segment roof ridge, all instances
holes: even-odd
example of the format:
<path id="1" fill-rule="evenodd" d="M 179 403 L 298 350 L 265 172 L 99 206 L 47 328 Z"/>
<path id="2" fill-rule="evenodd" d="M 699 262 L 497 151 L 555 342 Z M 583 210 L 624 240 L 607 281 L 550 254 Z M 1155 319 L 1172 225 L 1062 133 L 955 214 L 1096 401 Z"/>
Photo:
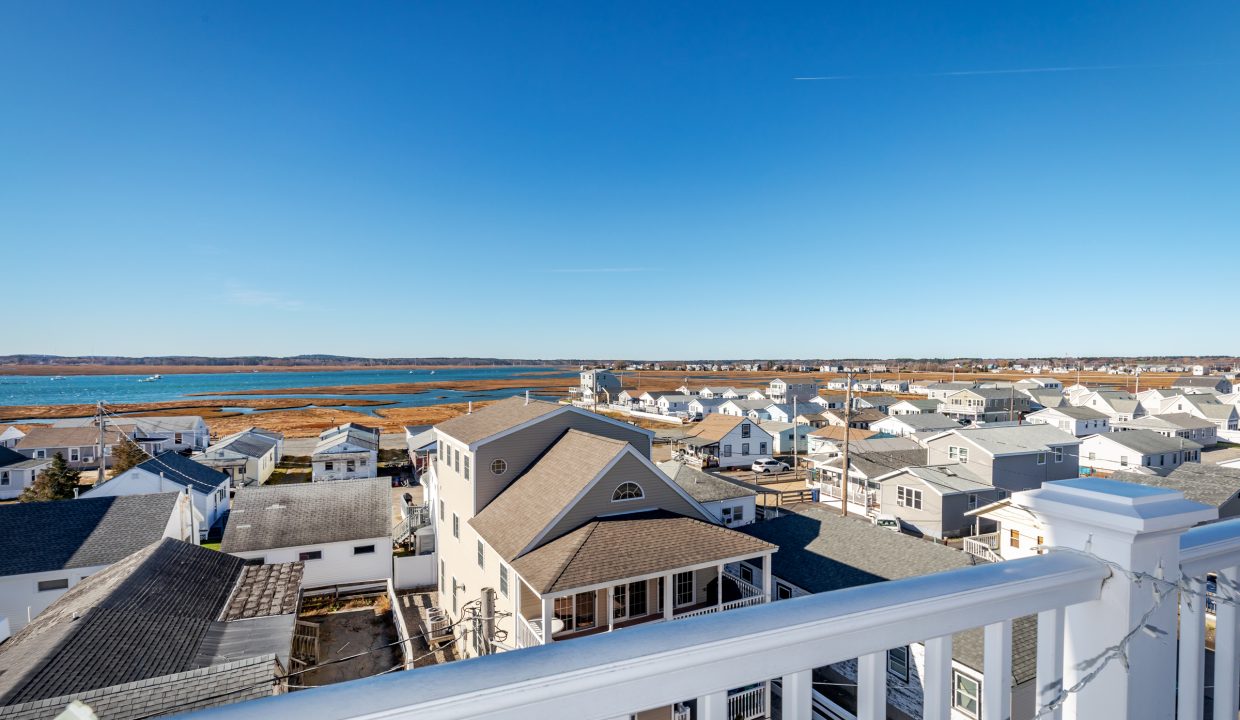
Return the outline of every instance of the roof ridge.
<path id="1" fill-rule="evenodd" d="M 555 585 L 571 565 L 573 560 L 578 556 L 589 539 L 599 527 L 600 522 L 600 518 L 594 518 L 588 523 L 589 529 L 583 536 L 571 553 L 565 560 L 556 571 L 551 582 L 547 587 L 554 587 Z"/>

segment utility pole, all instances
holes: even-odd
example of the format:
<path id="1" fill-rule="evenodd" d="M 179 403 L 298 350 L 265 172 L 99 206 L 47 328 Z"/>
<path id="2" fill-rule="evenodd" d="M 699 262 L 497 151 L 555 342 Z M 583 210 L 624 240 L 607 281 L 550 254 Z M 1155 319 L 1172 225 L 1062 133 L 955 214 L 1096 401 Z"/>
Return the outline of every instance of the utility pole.
<path id="1" fill-rule="evenodd" d="M 798 430 L 799 426 L 797 412 L 797 398 L 794 394 L 793 405 L 793 434 L 792 439 L 794 464 L 793 465 L 794 479 L 799 478 L 799 467 L 797 455 L 798 437 Z"/>
<path id="2" fill-rule="evenodd" d="M 97 404 L 98 446 L 97 453 L 97 458 L 99 463 L 96 484 L 102 484 L 104 480 L 106 462 L 104 453 L 105 449 L 105 419 L 103 407 L 103 401 L 99 400 Z"/>
<path id="3" fill-rule="evenodd" d="M 848 513 L 847 503 L 848 499 L 849 469 L 849 448 L 851 431 L 852 401 L 852 373 L 847 373 L 847 379 L 845 413 L 845 433 L 843 453 L 842 457 L 841 504 L 842 516 L 847 517 Z"/>

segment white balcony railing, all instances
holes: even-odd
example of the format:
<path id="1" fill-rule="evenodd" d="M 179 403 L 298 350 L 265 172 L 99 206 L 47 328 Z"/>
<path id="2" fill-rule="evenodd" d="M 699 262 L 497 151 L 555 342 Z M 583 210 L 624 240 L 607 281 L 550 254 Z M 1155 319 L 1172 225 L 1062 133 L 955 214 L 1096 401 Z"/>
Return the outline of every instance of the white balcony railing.
<path id="1" fill-rule="evenodd" d="M 515 623 L 517 635 L 516 639 L 518 648 L 528 648 L 544 644 L 541 625 L 541 620 L 529 620 L 517 613 Z"/>
<path id="2" fill-rule="evenodd" d="M 766 708 L 767 688 L 763 685 L 729 694 L 728 698 L 728 709 L 727 716 L 728 720 L 755 720 L 766 717 Z"/>
<path id="3" fill-rule="evenodd" d="M 1045 718 L 1163 718 L 1177 716 L 1200 719 L 1205 682 L 1204 579 L 1208 572 L 1219 576 L 1213 700 L 1216 720 L 1237 717 L 1237 617 L 1240 604 L 1240 519 L 1185 531 L 1216 514 L 1215 509 L 1187 501 L 1176 491 L 1084 478 L 1013 495 L 1013 500 L 1040 516 L 1054 550 L 1042 555 L 707 614 L 683 622 L 659 623 L 511 652 L 355 681 L 201 711 L 202 718 L 257 718 L 458 720 L 465 718 L 521 720 L 571 718 L 607 720 L 696 700 L 695 720 L 726 720 L 732 708 L 728 690 L 779 680 L 780 716 L 786 720 L 811 720 L 814 668 L 857 659 L 856 716 L 861 720 L 886 718 L 887 649 L 924 643 L 922 716 L 928 720 L 947 720 L 952 714 L 952 634 L 974 628 L 985 629 L 980 708 L 984 719 L 1011 717 L 1013 619 L 1037 614 L 1036 710 Z M 1180 633 L 1176 639 L 1178 596 Z"/>
<path id="4" fill-rule="evenodd" d="M 973 556 L 991 562 L 998 562 L 1003 559 L 996 551 L 998 547 L 998 533 L 993 533 L 967 537 L 963 541 L 963 550 Z"/>
<path id="5" fill-rule="evenodd" d="M 671 618 L 674 620 L 697 617 L 750 606 L 763 604 L 767 602 L 767 597 L 764 595 L 755 595 L 712 606 L 676 614 Z"/>

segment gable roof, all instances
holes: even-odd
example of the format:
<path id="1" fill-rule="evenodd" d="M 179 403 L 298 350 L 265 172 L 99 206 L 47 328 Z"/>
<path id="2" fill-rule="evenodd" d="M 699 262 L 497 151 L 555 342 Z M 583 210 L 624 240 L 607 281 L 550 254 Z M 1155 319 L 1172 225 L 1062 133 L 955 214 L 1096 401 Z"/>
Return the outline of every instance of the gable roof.
<path id="1" fill-rule="evenodd" d="M 916 414 L 889 416 L 893 420 L 899 422 L 918 432 L 924 431 L 948 429 L 962 427 L 959 422 L 939 413 L 922 413 Z"/>
<path id="2" fill-rule="evenodd" d="M 909 404 L 921 410 L 937 410 L 940 403 L 938 399 L 918 398 L 901 399 L 896 402 L 892 403 L 891 407 L 903 404 Z"/>
<path id="3" fill-rule="evenodd" d="M 997 456 L 1038 452 L 1054 446 L 1071 445 L 1079 444 L 1080 440 L 1073 435 L 1047 424 L 1027 423 L 1029 424 L 973 427 L 948 430 L 928 438 L 925 442 L 931 442 L 953 434 L 972 443 L 976 447 L 990 455 Z"/>
<path id="4" fill-rule="evenodd" d="M 687 463 L 673 460 L 657 463 L 658 468 L 698 502 L 705 503 L 744 497 L 751 497 L 759 494 L 757 489 L 703 470 Z"/>
<path id="5" fill-rule="evenodd" d="M 862 473 L 868 480 L 910 466 L 923 465 L 927 460 L 927 450 L 923 448 L 882 452 L 858 453 L 851 453 L 849 459 L 850 469 L 854 468 Z M 828 461 L 822 465 L 829 468 L 842 468 L 843 459 L 841 455 Z"/>
<path id="6" fill-rule="evenodd" d="M 679 568 L 763 553 L 775 549 L 772 544 L 715 524 L 665 511 L 658 510 L 615 516 L 600 517 L 512 561 L 513 569 L 540 595 L 653 574 Z"/>
<path id="7" fill-rule="evenodd" d="M 0 675 L 0 704 L 20 703 L 145 680 L 202 667 L 200 651 L 220 624 L 239 579 L 245 576 L 245 565 L 242 559 L 167 537 L 132 554 L 73 587 L 0 648 L 0 664 L 12 670 Z M 289 614 L 287 638 L 276 638 L 275 645 L 281 649 L 291 642 L 292 618 Z M 290 573 L 300 583 L 300 570 Z M 296 603 L 275 608 L 282 611 Z"/>
<path id="8" fill-rule="evenodd" d="M 1106 414 L 1087 406 L 1077 406 L 1065 405 L 1067 406 L 1048 407 L 1030 414 L 1031 417 L 1047 415 L 1058 415 L 1078 420 L 1101 420 L 1110 418 Z"/>
<path id="9" fill-rule="evenodd" d="M 350 445 L 377 452 L 379 445 L 379 433 L 365 428 L 350 426 L 340 426 L 340 427 L 322 434 L 313 451 L 313 455 L 327 454 L 333 452 L 343 451 L 342 445 Z"/>
<path id="10" fill-rule="evenodd" d="M 1115 423 L 1115 427 L 1135 429 L 1157 429 L 1173 431 L 1216 428 L 1215 424 L 1209 420 L 1187 413 L 1166 413 L 1168 414 L 1150 415 Z"/>
<path id="11" fill-rule="evenodd" d="M 829 440 L 843 441 L 847 435 L 850 442 L 866 439 L 879 434 L 875 431 L 867 429 L 851 428 L 844 428 L 843 426 L 829 425 L 813 430 L 807 436 L 822 438 Z M 828 413 L 820 413 L 825 417 Z"/>
<path id="12" fill-rule="evenodd" d="M 698 423 L 686 434 L 686 438 L 695 438 L 699 440 L 710 442 L 718 442 L 739 425 L 743 422 L 755 424 L 746 417 L 727 415 L 715 413 L 708 416 Z"/>
<path id="13" fill-rule="evenodd" d="M 279 440 L 271 434 L 259 431 L 255 428 L 249 428 L 228 436 L 207 448 L 203 453 L 208 455 L 214 452 L 226 450 L 248 457 L 259 458 L 278 445 Z"/>
<path id="14" fill-rule="evenodd" d="M 1201 449 L 1202 445 L 1194 441 L 1178 437 L 1169 438 L 1151 430 L 1141 429 L 1136 429 L 1118 432 L 1097 434 L 1089 436 L 1084 440 L 1096 438 L 1111 441 L 1124 447 L 1144 455 L 1172 452 L 1182 450 L 1196 450 Z"/>
<path id="15" fill-rule="evenodd" d="M 919 479 L 939 495 L 993 490 L 994 486 L 970 470 L 965 464 L 944 464 L 931 466 L 912 466 L 901 471 Z M 889 478 L 882 478 L 882 482 L 898 477 L 899 473 L 892 472 Z"/>
<path id="16" fill-rule="evenodd" d="M 168 451 L 147 460 L 122 473 L 118 477 L 135 470 L 141 470 L 160 476 L 169 481 L 185 487 L 190 487 L 204 495 L 213 492 L 229 481 L 229 476 L 172 451 Z M 117 478 L 113 478 L 105 482 L 112 482 Z"/>
<path id="17" fill-rule="evenodd" d="M 388 478 L 355 479 L 294 484 L 249 486 L 239 489 L 233 499 L 221 546 L 223 552 L 244 552 L 385 537 L 391 534 L 391 487 Z"/>
<path id="18" fill-rule="evenodd" d="M 1202 387 L 1213 388 L 1225 383 L 1231 384 L 1226 378 L 1218 376 L 1182 376 L 1177 378 L 1173 382 L 1173 387 Z"/>
<path id="19" fill-rule="evenodd" d="M 168 493 L 110 497 L 89 497 L 73 500 L 0 505 L 0 566 L 0 576 L 14 575 L 112 564 L 161 539 L 178 502 L 178 493 Z"/>
<path id="20" fill-rule="evenodd" d="M 19 449 L 34 449 L 96 446 L 99 439 L 98 429 L 91 427 L 56 427 L 44 426 L 31 429 L 15 446 Z M 105 445 L 113 445 L 121 441 L 121 431 L 128 435 L 133 433 L 133 425 L 115 425 L 109 424 L 104 436 Z"/>
<path id="21" fill-rule="evenodd" d="M 560 405 L 543 401 L 533 400 L 526 401 L 521 397 L 510 397 L 490 404 L 469 414 L 459 416 L 440 423 L 435 426 L 437 430 L 460 442 L 470 445 L 502 432 L 561 409 Z"/>

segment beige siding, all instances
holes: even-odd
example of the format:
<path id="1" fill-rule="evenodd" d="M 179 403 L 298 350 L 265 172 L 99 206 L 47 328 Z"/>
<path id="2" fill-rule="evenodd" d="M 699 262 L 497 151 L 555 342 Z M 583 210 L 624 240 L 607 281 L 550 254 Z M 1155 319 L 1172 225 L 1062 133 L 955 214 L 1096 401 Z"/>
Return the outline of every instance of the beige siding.
<path id="1" fill-rule="evenodd" d="M 609 438 L 627 441 L 646 457 L 650 457 L 650 445 L 648 436 L 636 427 L 619 426 L 599 418 L 578 413 L 568 412 L 539 422 L 532 426 L 485 444 L 478 448 L 475 466 L 477 512 L 485 507 L 561 437 L 570 428 Z M 503 459 L 507 467 L 502 475 L 492 473 L 491 465 L 495 459 Z"/>
<path id="2" fill-rule="evenodd" d="M 595 486 L 554 525 L 543 542 L 559 537 L 600 516 L 649 510 L 662 509 L 709 521 L 696 507 L 674 490 L 661 474 L 657 474 L 635 457 L 628 455 L 620 460 Z M 612 502 L 611 498 L 616 488 L 625 481 L 635 482 L 642 487 L 645 497 L 639 500 Z"/>

